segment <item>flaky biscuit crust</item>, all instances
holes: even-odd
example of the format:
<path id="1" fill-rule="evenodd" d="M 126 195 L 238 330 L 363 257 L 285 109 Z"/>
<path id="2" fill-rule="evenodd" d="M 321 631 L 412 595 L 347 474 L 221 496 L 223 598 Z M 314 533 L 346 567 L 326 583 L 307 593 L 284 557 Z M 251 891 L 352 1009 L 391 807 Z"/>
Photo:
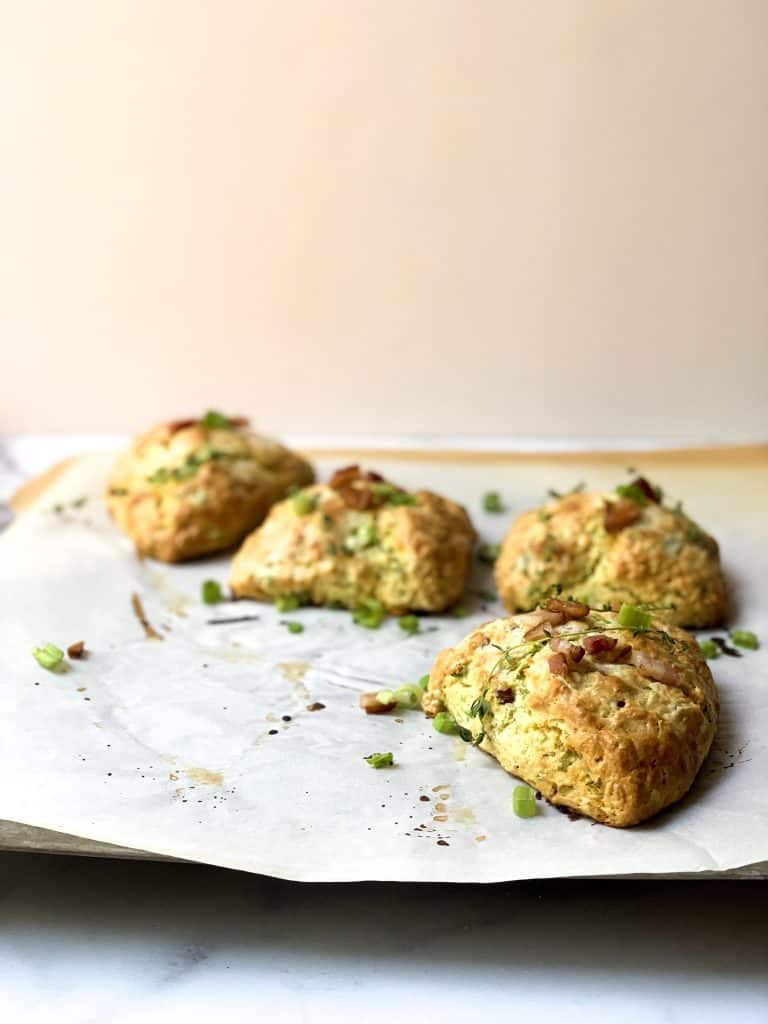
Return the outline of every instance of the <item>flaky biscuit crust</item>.
<path id="1" fill-rule="evenodd" d="M 551 670 L 552 640 L 526 641 L 524 637 L 537 613 L 490 621 L 473 632 L 461 643 L 440 653 L 433 667 L 423 705 L 429 715 L 446 709 L 472 737 L 508 771 L 541 792 L 546 799 L 607 824 L 622 827 L 640 823 L 681 798 L 688 791 L 711 745 L 717 726 L 718 699 L 711 673 L 692 636 L 658 618 L 643 634 L 616 628 L 616 614 L 592 611 L 586 618 L 553 627 L 552 634 L 579 646 L 587 635 L 607 636 L 632 649 L 621 664 L 586 655 L 562 675 Z M 676 682 L 662 683 L 648 677 L 648 663 L 658 671 L 659 664 Z M 485 702 L 480 709 L 473 705 L 480 697 Z"/>
<path id="2" fill-rule="evenodd" d="M 597 607 L 605 603 L 617 609 L 622 602 L 664 607 L 663 616 L 677 625 L 696 627 L 720 625 L 727 612 L 727 594 L 716 542 L 681 511 L 650 502 L 640 508 L 637 520 L 611 533 L 603 526 L 606 503 L 615 501 L 616 495 L 573 493 L 519 516 L 508 531 L 495 567 L 496 584 L 505 607 L 511 612 L 532 609 L 554 585 L 561 585 L 564 592 Z"/>
<path id="3" fill-rule="evenodd" d="M 188 421 L 182 424 L 161 424 L 135 440 L 129 450 L 118 459 L 110 479 L 106 497 L 108 508 L 118 527 L 135 541 L 138 552 L 165 562 L 178 562 L 232 547 L 263 519 L 271 505 L 293 487 L 311 482 L 315 474 L 307 461 L 274 441 L 257 436 L 239 422 L 228 428 L 207 428 L 199 421 Z"/>
<path id="4" fill-rule="evenodd" d="M 326 485 L 317 485 L 302 492 L 315 507 L 306 514 L 298 514 L 291 498 L 274 506 L 262 526 L 247 538 L 233 560 L 230 583 L 234 595 L 269 601 L 289 594 L 308 604 L 335 604 L 354 609 L 365 599 L 376 599 L 393 615 L 410 611 L 441 611 L 459 600 L 468 576 L 475 533 L 466 511 L 461 506 L 427 491 L 413 492 L 411 506 L 384 504 L 375 508 L 351 509 L 341 493 Z"/>

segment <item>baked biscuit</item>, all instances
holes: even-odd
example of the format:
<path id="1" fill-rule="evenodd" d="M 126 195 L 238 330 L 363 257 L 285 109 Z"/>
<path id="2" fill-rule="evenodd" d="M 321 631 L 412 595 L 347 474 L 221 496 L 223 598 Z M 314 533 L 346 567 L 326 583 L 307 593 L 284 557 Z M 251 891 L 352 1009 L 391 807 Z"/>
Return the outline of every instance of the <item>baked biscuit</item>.
<path id="1" fill-rule="evenodd" d="M 307 604 L 334 604 L 350 608 L 358 608 L 366 601 L 375 600 L 393 615 L 408 611 L 439 611 L 449 607 L 461 597 L 468 575 L 475 532 L 464 508 L 427 490 L 409 493 L 382 479 L 377 473 L 364 473 L 355 465 L 336 472 L 328 484 L 309 487 L 273 507 L 263 525 L 247 538 L 233 560 L 230 583 L 234 595 L 266 600 L 292 596 Z"/>
<path id="2" fill-rule="evenodd" d="M 178 421 L 159 425 L 135 440 L 130 450 L 119 458 L 111 475 L 105 500 L 117 526 L 133 539 L 139 552 L 165 562 L 177 562 L 218 551 L 236 544 L 263 519 L 270 506 L 285 495 L 291 487 L 303 485 L 314 480 L 313 468 L 302 458 L 274 441 L 254 435 L 248 428 L 248 421 L 242 418 L 230 418 L 211 412 L 201 419 Z"/>
<path id="3" fill-rule="evenodd" d="M 681 798 L 688 791 L 713 741 L 718 715 L 718 700 L 711 673 L 692 636 L 656 617 L 641 632 L 617 627 L 616 613 L 591 610 L 577 602 L 550 600 L 544 609 L 483 624 L 458 645 L 439 653 L 422 704 L 430 716 L 447 708 L 465 737 L 495 757 L 504 769 L 528 783 L 551 802 L 620 828 L 640 823 Z"/>
<path id="4" fill-rule="evenodd" d="M 518 516 L 505 537 L 495 568 L 496 584 L 505 607 L 511 612 L 532 609 L 555 587 L 593 606 L 606 605 L 617 608 L 623 602 L 656 606 L 668 620 L 682 626 L 699 627 L 720 625 L 727 611 L 727 596 L 717 543 L 680 509 L 663 506 L 659 492 L 640 477 L 632 483 L 618 488 L 618 493 L 572 493 Z"/>

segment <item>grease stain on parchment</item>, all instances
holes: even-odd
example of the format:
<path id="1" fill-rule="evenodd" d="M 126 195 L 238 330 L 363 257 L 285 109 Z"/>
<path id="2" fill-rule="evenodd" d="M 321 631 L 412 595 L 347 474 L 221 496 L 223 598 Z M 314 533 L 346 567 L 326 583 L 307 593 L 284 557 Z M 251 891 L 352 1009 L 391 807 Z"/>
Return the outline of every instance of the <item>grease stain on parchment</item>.
<path id="1" fill-rule="evenodd" d="M 223 773 L 199 767 L 185 768 L 184 773 L 187 778 L 196 783 L 204 785 L 219 786 L 223 785 L 224 781 Z"/>
<path id="2" fill-rule="evenodd" d="M 159 570 L 150 569 L 149 574 L 151 581 L 159 595 L 164 601 L 168 611 L 180 617 L 187 617 L 187 610 L 190 600 L 186 595 L 178 591 L 169 584 L 165 573 Z"/>
<path id="3" fill-rule="evenodd" d="M 311 695 L 303 681 L 306 675 L 311 666 L 309 662 L 303 661 L 297 661 L 295 662 L 278 662 L 277 666 L 285 680 L 294 684 L 297 694 L 302 700 L 307 702 L 311 700 Z"/>

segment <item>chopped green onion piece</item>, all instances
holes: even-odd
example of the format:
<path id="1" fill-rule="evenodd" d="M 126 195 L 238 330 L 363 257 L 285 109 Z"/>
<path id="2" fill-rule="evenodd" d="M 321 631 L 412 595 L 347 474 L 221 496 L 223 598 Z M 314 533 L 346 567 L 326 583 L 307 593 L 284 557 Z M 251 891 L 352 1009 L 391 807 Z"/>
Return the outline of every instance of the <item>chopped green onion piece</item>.
<path id="1" fill-rule="evenodd" d="M 428 673 L 419 678 L 418 684 L 420 688 L 424 691 L 426 691 L 428 687 L 430 677 Z"/>
<path id="2" fill-rule="evenodd" d="M 413 506 L 416 504 L 416 500 L 415 496 L 403 491 L 395 491 L 389 498 L 390 504 L 397 506 Z"/>
<path id="3" fill-rule="evenodd" d="M 207 604 L 215 604 L 220 603 L 223 599 L 222 589 L 219 583 L 214 580 L 207 580 L 203 582 L 201 590 L 203 602 Z"/>
<path id="4" fill-rule="evenodd" d="M 617 615 L 616 622 L 619 627 L 629 629 L 641 631 L 646 629 L 650 626 L 652 619 L 651 614 L 635 606 L 623 602 Z"/>
<path id="5" fill-rule="evenodd" d="M 381 603 L 375 599 L 372 598 L 362 599 L 353 612 L 353 621 L 357 624 L 370 629 L 375 629 L 380 627 L 386 616 L 386 611 Z"/>
<path id="6" fill-rule="evenodd" d="M 231 429 L 231 422 L 228 417 L 214 410 L 208 410 L 201 420 L 201 425 L 207 429 Z"/>
<path id="7" fill-rule="evenodd" d="M 423 692 L 419 686 L 415 684 L 405 684 L 395 690 L 393 695 L 397 702 L 399 707 L 407 710 L 420 706 Z"/>
<path id="8" fill-rule="evenodd" d="M 407 492 L 401 490 L 395 485 L 385 481 L 373 481 L 369 486 L 372 493 L 376 496 L 384 499 L 391 504 L 398 506 L 403 505 L 411 506 L 416 504 L 416 498 Z"/>
<path id="9" fill-rule="evenodd" d="M 720 651 L 717 644 L 712 639 L 708 639 L 697 642 L 701 652 L 705 659 L 712 660 L 719 657 Z"/>
<path id="10" fill-rule="evenodd" d="M 759 649 L 760 643 L 755 633 L 751 631 L 739 629 L 735 629 L 730 632 L 730 638 L 735 645 L 741 647 L 753 650 Z"/>
<path id="11" fill-rule="evenodd" d="M 275 606 L 277 611 L 281 613 L 292 611 L 300 607 L 301 602 L 298 596 L 294 595 L 285 595 L 278 597 L 275 601 Z"/>
<path id="12" fill-rule="evenodd" d="M 480 561 L 486 564 L 494 564 L 499 557 L 501 546 L 499 543 L 487 543 L 481 545 L 478 549 L 477 556 Z"/>
<path id="13" fill-rule="evenodd" d="M 497 596 L 494 592 L 487 590 L 482 590 L 478 592 L 478 596 L 484 601 L 489 603 L 497 600 Z"/>
<path id="14" fill-rule="evenodd" d="M 503 512 L 503 504 L 499 493 L 495 491 L 491 491 L 486 493 L 483 498 L 483 507 L 485 512 L 496 514 Z"/>
<path id="15" fill-rule="evenodd" d="M 526 818 L 535 816 L 537 812 L 536 800 L 534 792 L 529 786 L 523 785 L 518 785 L 514 787 L 513 796 L 513 807 L 514 811 L 517 816 Z"/>
<path id="16" fill-rule="evenodd" d="M 384 689 L 377 692 L 376 699 L 379 703 L 386 705 L 396 703 L 396 698 L 394 692 L 390 689 Z"/>
<path id="17" fill-rule="evenodd" d="M 466 617 L 469 613 L 465 607 L 461 605 L 457 605 L 451 609 L 451 613 L 454 617 L 458 618 L 462 618 Z"/>
<path id="18" fill-rule="evenodd" d="M 290 633 L 297 634 L 304 632 L 304 626 L 302 623 L 295 621 L 286 621 L 282 624 L 284 624 Z"/>
<path id="19" fill-rule="evenodd" d="M 364 758 L 364 759 L 369 765 L 375 769 L 379 769 L 393 766 L 394 762 L 392 752 L 388 752 L 384 753 L 374 753 Z"/>
<path id="20" fill-rule="evenodd" d="M 614 489 L 619 497 L 632 500 L 639 504 L 644 505 L 648 504 L 648 498 L 641 488 L 636 484 L 620 484 Z"/>
<path id="21" fill-rule="evenodd" d="M 432 723 L 435 730 L 443 734 L 453 734 L 457 732 L 457 725 L 452 715 L 447 712 L 439 712 L 434 718 Z"/>
<path id="22" fill-rule="evenodd" d="M 378 542 L 378 536 L 375 522 L 372 520 L 367 520 L 358 524 L 353 533 L 345 540 L 345 548 L 349 551 L 358 551 L 374 545 Z"/>
<path id="23" fill-rule="evenodd" d="M 293 509 L 296 514 L 300 516 L 306 515 L 314 511 L 319 497 L 306 491 L 302 490 L 295 493 L 291 498 Z"/>
<path id="24" fill-rule="evenodd" d="M 409 635 L 415 634 L 419 632 L 420 626 L 419 620 L 417 616 L 412 614 L 401 616 L 398 620 L 399 628 Z"/>
<path id="25" fill-rule="evenodd" d="M 33 656 L 42 667 L 49 670 L 55 670 L 59 665 L 64 657 L 64 651 L 52 643 L 48 643 L 41 647 L 33 647 L 32 652 Z"/>

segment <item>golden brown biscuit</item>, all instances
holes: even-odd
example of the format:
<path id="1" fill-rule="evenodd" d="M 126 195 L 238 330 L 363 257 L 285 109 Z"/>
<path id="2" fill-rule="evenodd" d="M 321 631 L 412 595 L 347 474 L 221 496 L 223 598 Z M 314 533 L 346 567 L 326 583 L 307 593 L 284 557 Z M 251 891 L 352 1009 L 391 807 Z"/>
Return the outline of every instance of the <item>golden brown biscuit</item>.
<path id="1" fill-rule="evenodd" d="M 247 420 L 208 413 L 202 420 L 177 421 L 160 425 L 135 440 L 130 450 L 119 458 L 110 477 L 106 500 L 116 524 L 135 541 L 138 552 L 165 562 L 177 562 L 231 547 L 264 518 L 270 506 L 292 487 L 313 481 L 313 468 L 302 458 L 277 443 L 251 433 Z"/>
<path id="2" fill-rule="evenodd" d="M 505 607 L 511 611 L 532 609 L 555 587 L 593 606 L 607 605 L 616 608 L 623 602 L 654 605 L 670 621 L 682 626 L 699 627 L 720 625 L 727 611 L 727 594 L 716 541 L 679 509 L 662 506 L 657 491 L 641 478 L 616 493 L 572 493 L 518 516 L 504 539 L 495 568 L 496 584 Z"/>
<path id="3" fill-rule="evenodd" d="M 711 745 L 716 729 L 719 703 L 711 673 L 692 636 L 656 617 L 642 633 L 616 627 L 616 613 L 590 610 L 573 602 L 550 601 L 546 609 L 486 623 L 455 647 L 444 650 L 436 660 L 423 701 L 424 710 L 431 716 L 446 708 L 469 739 L 494 756 L 506 770 L 541 792 L 549 800 L 616 827 L 640 823 L 687 793 Z"/>
<path id="4" fill-rule="evenodd" d="M 354 465 L 336 473 L 329 484 L 313 486 L 274 506 L 263 525 L 247 538 L 233 560 L 230 583 L 234 595 L 265 600 L 291 596 L 309 604 L 336 604 L 355 609 L 368 599 L 378 602 L 390 613 L 401 614 L 407 610 L 440 611 L 457 602 L 466 584 L 475 532 L 463 507 L 427 491 L 406 492 L 373 473 L 364 473 Z"/>

